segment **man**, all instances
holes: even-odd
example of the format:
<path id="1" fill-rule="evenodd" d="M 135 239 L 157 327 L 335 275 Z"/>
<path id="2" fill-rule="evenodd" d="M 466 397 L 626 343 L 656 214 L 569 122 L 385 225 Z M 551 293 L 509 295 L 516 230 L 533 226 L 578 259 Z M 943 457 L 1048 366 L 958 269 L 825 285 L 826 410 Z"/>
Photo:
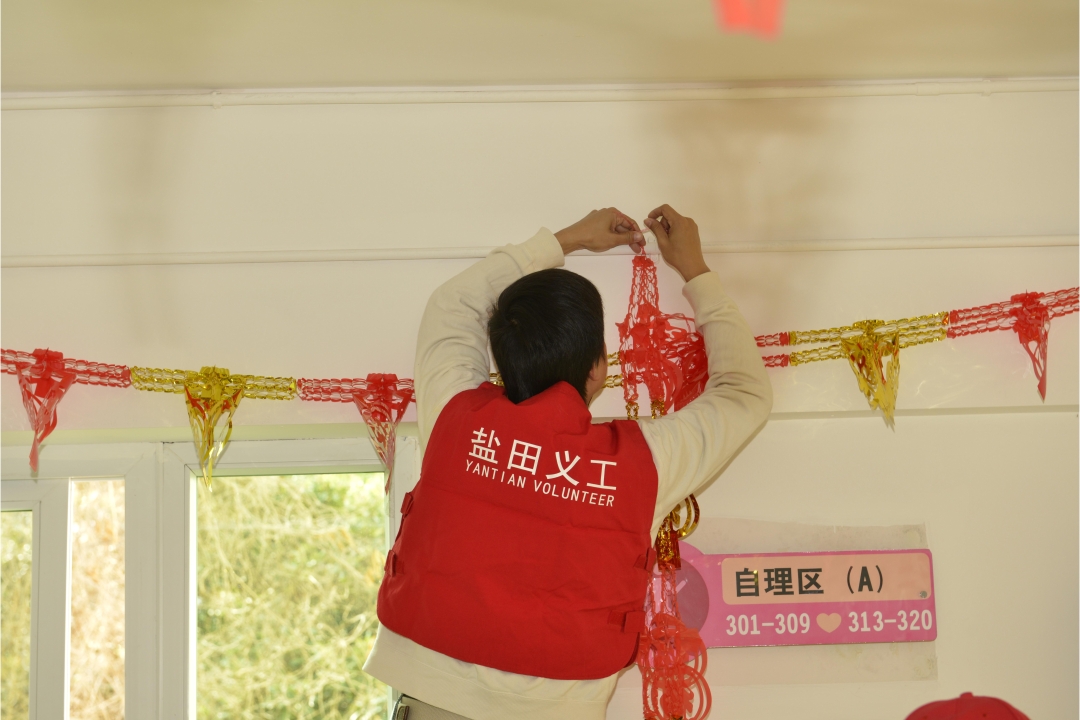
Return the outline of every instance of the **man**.
<path id="1" fill-rule="evenodd" d="M 523 244 L 501 248 L 439 288 L 430 298 L 420 328 L 415 372 L 419 427 L 425 450 L 420 481 L 403 503 L 401 529 L 389 555 L 379 599 L 380 630 L 364 670 L 405 694 L 393 720 L 472 719 L 602 720 L 620 670 L 632 662 L 643 620 L 644 597 L 652 566 L 651 544 L 666 514 L 688 495 L 708 484 L 764 423 L 771 409 L 771 388 L 751 331 L 704 261 L 695 222 L 663 204 L 644 222 L 655 233 L 664 260 L 680 273 L 706 347 L 710 376 L 704 393 L 685 408 L 660 419 L 592 424 L 588 405 L 602 390 L 607 370 L 602 301 L 592 283 L 559 267 L 567 253 L 582 249 L 600 252 L 625 244 L 640 252 L 644 239 L 636 222 L 614 209 L 596 211 L 557 234 L 543 229 Z M 488 341 L 506 388 L 488 383 Z"/>

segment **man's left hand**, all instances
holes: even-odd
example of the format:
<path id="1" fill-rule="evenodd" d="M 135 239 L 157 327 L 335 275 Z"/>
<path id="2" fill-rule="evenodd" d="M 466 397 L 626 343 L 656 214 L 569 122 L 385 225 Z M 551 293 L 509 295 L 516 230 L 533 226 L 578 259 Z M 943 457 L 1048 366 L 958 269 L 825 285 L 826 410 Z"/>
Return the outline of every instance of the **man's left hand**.
<path id="1" fill-rule="evenodd" d="M 590 212 L 585 218 L 555 234 L 565 254 L 584 249 L 593 252 L 602 252 L 618 246 L 630 246 L 639 254 L 644 248 L 644 238 L 636 221 L 613 207 Z"/>

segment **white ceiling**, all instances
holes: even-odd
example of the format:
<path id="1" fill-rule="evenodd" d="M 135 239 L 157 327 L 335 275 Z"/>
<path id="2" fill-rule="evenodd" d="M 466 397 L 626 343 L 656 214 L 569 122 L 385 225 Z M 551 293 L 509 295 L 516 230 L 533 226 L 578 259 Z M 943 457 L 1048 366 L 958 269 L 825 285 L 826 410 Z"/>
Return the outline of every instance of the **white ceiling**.
<path id="1" fill-rule="evenodd" d="M 1065 0 L 788 0 L 781 37 L 773 42 L 719 31 L 709 0 L 176 0 L 4 0 L 0 8 L 3 91 L 18 91 L 509 84 L 555 84 L 649 82 L 702 82 L 1077 75 L 1079 3 Z"/>

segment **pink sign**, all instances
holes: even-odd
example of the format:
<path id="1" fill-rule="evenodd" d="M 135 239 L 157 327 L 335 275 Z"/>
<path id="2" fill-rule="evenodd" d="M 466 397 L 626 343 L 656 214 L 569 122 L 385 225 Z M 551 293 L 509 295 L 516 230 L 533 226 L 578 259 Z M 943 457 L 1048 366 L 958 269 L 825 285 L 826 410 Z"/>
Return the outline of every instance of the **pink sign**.
<path id="1" fill-rule="evenodd" d="M 684 566 L 678 571 L 678 598 L 684 621 L 699 631 L 707 647 L 725 647 L 931 641 L 937 636 L 931 553 L 927 550 L 871 551 L 706 555 L 684 542 L 680 544 Z"/>

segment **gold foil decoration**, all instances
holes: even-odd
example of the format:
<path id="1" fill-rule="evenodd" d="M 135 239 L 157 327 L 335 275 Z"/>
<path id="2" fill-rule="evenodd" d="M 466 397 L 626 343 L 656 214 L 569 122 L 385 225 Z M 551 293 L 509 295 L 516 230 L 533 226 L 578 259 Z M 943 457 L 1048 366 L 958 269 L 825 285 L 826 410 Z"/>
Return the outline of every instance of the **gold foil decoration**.
<path id="1" fill-rule="evenodd" d="M 296 397 L 296 381 L 291 378 L 239 375 L 231 375 L 228 370 L 211 366 L 202 368 L 199 372 L 137 367 L 130 368 L 132 385 L 141 390 L 184 394 L 202 479 L 208 489 L 212 489 L 213 469 L 228 445 L 233 427 L 232 418 L 242 397 L 288 400 Z"/>
<path id="2" fill-rule="evenodd" d="M 623 382 L 623 377 L 620 373 L 606 376 L 604 387 L 607 388 L 614 388 L 621 387 Z M 499 386 L 503 386 L 504 384 L 500 373 L 495 372 L 489 374 L 489 381 L 493 384 Z M 609 365 L 614 363 L 609 362 Z"/>
<path id="3" fill-rule="evenodd" d="M 285 400 L 291 400 L 297 397 L 296 379 L 289 378 L 243 375 L 233 377 L 244 380 L 244 397 L 262 399 Z"/>
<path id="4" fill-rule="evenodd" d="M 789 364 L 795 365 L 818 361 L 838 359 L 847 356 L 840 343 L 845 339 L 850 340 L 861 337 L 865 334 L 865 323 L 874 323 L 873 332 L 880 336 L 898 335 L 900 348 L 944 340 L 947 335 L 948 312 L 889 321 L 870 320 L 857 322 L 848 326 L 808 331 L 788 331 L 789 345 L 798 345 L 828 342 L 833 344 L 824 347 L 792 352 L 789 357 Z"/>
<path id="5" fill-rule="evenodd" d="M 201 372 L 152 368 L 130 367 L 132 385 L 139 390 L 174 393 L 180 394 L 185 392 L 185 387 L 193 378 L 197 378 L 209 369 L 205 367 Z M 297 397 L 296 380 L 292 378 L 245 375 L 229 375 L 235 381 L 244 381 L 244 397 L 264 399 L 289 400 Z M 227 370 L 222 371 L 228 375 Z"/>
<path id="6" fill-rule="evenodd" d="M 176 393 L 183 393 L 186 380 L 189 374 L 195 374 L 188 371 L 182 371 L 153 368 L 131 367 L 130 374 L 133 386 L 137 389 L 145 391 Z"/>
<path id="7" fill-rule="evenodd" d="M 789 364 L 793 366 L 806 363 L 818 361 L 838 359 L 844 357 L 842 350 L 839 343 L 824 347 L 792 352 L 789 356 Z"/>
<path id="8" fill-rule="evenodd" d="M 891 333 L 881 334 L 877 331 L 884 323 L 875 319 L 854 324 L 862 329 L 862 335 L 841 338 L 840 345 L 858 381 L 860 389 L 873 409 L 881 409 L 887 425 L 893 428 L 900 369 L 900 331 L 894 328 Z M 887 365 L 883 364 L 886 357 L 890 358 Z"/>
<path id="9" fill-rule="evenodd" d="M 664 520 L 658 532 L 655 544 L 658 562 L 665 564 L 673 564 L 678 568 L 681 562 L 678 546 L 678 541 L 690 535 L 697 527 L 700 517 L 700 511 L 695 495 L 690 495 L 684 501 L 674 508 Z M 684 520 L 682 515 L 684 508 L 686 515 Z"/>
<path id="10" fill-rule="evenodd" d="M 677 548 L 677 534 L 673 531 L 671 523 L 671 514 L 663 520 L 655 541 L 655 546 L 658 563 L 666 565 L 675 563 L 677 568 L 680 559 L 680 555 Z"/>
<path id="11" fill-rule="evenodd" d="M 700 509 L 695 496 L 691 494 L 678 506 L 669 514 L 673 528 L 677 533 L 680 539 L 690 535 L 696 528 L 700 519 Z M 681 517 L 682 510 L 685 506 L 686 517 L 684 522 Z"/>
<path id="12" fill-rule="evenodd" d="M 902 348 L 944 340 L 947 336 L 948 312 L 890 321 L 870 320 L 860 321 L 844 327 L 788 333 L 790 345 L 830 342 L 827 346 L 789 353 L 789 365 L 796 365 L 819 361 L 846 358 L 855 374 L 861 390 L 872 409 L 881 409 L 887 425 L 893 427 L 900 368 L 899 352 Z"/>
<path id="13" fill-rule="evenodd" d="M 185 395 L 198 459 L 204 483 L 212 492 L 212 478 L 214 466 L 223 453 L 229 441 L 233 428 L 232 418 L 239 403 L 245 393 L 245 384 L 243 376 L 231 377 L 228 370 L 214 367 L 204 367 L 197 376 L 189 379 L 185 386 Z M 221 428 L 223 422 L 224 426 L 223 436 Z"/>

